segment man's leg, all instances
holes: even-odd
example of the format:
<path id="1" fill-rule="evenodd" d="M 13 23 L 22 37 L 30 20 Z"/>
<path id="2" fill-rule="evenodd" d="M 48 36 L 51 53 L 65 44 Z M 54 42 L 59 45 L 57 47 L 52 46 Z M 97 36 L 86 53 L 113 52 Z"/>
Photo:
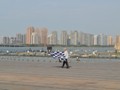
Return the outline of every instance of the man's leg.
<path id="1" fill-rule="evenodd" d="M 66 58 L 66 68 L 69 68 L 68 60 Z"/>
<path id="2" fill-rule="evenodd" d="M 67 61 L 63 61 L 63 63 L 62 68 L 63 68 L 66 62 Z"/>

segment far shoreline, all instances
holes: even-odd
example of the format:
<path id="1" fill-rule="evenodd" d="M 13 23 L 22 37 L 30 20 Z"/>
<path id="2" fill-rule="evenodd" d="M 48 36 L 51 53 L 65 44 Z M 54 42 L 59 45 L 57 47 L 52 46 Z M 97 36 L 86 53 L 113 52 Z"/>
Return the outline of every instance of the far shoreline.
<path id="1" fill-rule="evenodd" d="M 91 46 L 83 45 L 26 45 L 28 44 L 22 45 L 12 45 L 14 44 L 7 45 L 9 44 L 5 45 L 1 44 L 0 47 L 114 47 L 114 45 L 89 45 Z"/>

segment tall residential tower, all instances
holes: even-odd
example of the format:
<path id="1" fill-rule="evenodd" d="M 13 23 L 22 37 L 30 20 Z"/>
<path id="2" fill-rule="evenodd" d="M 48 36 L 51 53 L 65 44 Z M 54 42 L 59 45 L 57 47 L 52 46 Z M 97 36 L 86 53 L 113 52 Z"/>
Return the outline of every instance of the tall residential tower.
<path id="1" fill-rule="evenodd" d="M 27 28 L 26 37 L 26 44 L 32 44 L 31 39 L 32 38 L 32 34 L 35 30 L 34 31 L 34 27 L 29 27 Z"/>

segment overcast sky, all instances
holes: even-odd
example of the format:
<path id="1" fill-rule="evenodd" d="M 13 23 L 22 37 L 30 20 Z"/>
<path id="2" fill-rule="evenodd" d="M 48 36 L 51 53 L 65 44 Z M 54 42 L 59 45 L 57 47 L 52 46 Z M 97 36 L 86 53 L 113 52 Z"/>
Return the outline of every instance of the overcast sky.
<path id="1" fill-rule="evenodd" d="M 120 0 L 0 0 L 0 36 L 15 36 L 16 33 L 24 33 L 26 32 L 26 28 L 30 26 L 39 27 L 47 27 L 49 31 L 50 32 L 54 30 L 58 31 L 59 30 L 67 30 L 68 32 L 74 30 L 86 32 L 86 33 L 97 34 L 103 33 L 107 35 L 120 35 Z"/>

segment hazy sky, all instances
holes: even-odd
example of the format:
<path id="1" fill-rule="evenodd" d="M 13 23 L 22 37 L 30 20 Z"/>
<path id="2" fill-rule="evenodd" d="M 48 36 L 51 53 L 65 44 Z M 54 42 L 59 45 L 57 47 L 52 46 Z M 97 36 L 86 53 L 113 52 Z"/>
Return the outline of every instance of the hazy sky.
<path id="1" fill-rule="evenodd" d="M 24 33 L 26 32 L 26 28 L 30 26 L 39 27 L 47 27 L 49 31 L 50 31 L 57 30 L 55 31 L 61 30 L 65 30 L 69 31 L 76 30 L 90 33 L 95 34 L 103 33 L 107 35 L 116 35 L 120 34 L 120 0 L 0 0 L 0 36 L 5 36 L 10 35 L 8 36 L 13 36 L 17 33 Z"/>

